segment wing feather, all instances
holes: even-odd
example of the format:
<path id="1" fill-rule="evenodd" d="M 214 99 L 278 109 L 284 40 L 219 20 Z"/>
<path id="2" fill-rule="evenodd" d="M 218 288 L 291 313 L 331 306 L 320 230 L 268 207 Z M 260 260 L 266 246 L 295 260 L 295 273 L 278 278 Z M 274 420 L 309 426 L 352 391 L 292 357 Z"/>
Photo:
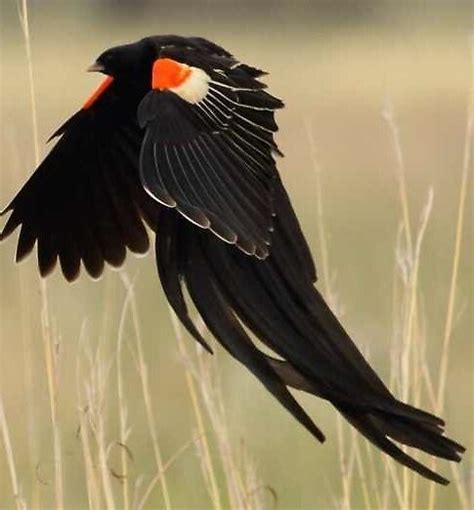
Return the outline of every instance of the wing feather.
<path id="1" fill-rule="evenodd" d="M 21 226 L 16 255 L 18 261 L 29 255 L 37 242 L 38 264 L 41 275 L 45 276 L 53 270 L 58 259 L 66 280 L 74 280 L 79 276 L 81 260 L 88 273 L 95 278 L 101 275 L 105 262 L 116 267 L 123 263 L 127 249 L 137 253 L 145 253 L 150 245 L 143 220 L 155 223 L 161 207 L 142 189 L 139 174 L 139 149 L 144 135 L 136 120 L 136 110 L 141 96 L 134 99 L 111 80 L 107 80 L 111 85 L 104 88 L 93 104 L 75 114 L 53 134 L 60 139 L 2 214 L 11 213 L 0 235 L 0 241 L 10 235 L 17 227 Z"/>
<path id="2" fill-rule="evenodd" d="M 268 256 L 273 221 L 272 200 L 272 182 L 277 174 L 273 155 L 280 152 L 272 136 L 277 129 L 274 119 L 274 110 L 283 104 L 262 90 L 263 86 L 255 77 L 261 74 L 244 68 L 237 69 L 234 59 L 212 57 L 208 59 L 190 50 L 179 53 L 180 62 L 193 66 L 199 65 L 201 76 L 203 71 L 208 74 L 209 92 L 198 101 L 190 102 L 171 90 L 151 90 L 138 107 L 138 121 L 146 130 L 140 158 L 140 173 L 144 188 L 158 201 L 169 207 L 174 207 L 186 218 L 202 228 L 211 230 L 217 237 L 236 246 L 245 253 L 262 259 Z M 176 57 L 177 49 L 164 49 L 163 56 Z M 245 103 L 240 97 L 241 92 L 246 94 Z"/>

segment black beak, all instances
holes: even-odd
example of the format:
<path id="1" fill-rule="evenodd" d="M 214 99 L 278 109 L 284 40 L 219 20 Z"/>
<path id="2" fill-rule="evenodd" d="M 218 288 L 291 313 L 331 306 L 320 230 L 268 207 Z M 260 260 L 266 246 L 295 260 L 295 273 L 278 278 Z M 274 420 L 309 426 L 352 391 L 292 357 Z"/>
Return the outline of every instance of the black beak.
<path id="1" fill-rule="evenodd" d="M 96 62 L 87 68 L 87 72 L 104 72 L 105 70 L 104 66 L 100 63 Z"/>

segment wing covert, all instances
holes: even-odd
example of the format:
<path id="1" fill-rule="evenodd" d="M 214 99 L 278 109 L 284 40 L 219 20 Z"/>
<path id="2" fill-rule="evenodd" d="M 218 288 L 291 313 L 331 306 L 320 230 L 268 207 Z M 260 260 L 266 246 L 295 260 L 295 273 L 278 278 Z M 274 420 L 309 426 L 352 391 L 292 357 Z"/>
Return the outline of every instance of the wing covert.
<path id="1" fill-rule="evenodd" d="M 154 63 L 152 74 L 152 89 L 141 102 L 138 111 L 139 123 L 146 131 L 140 157 L 140 174 L 143 186 L 153 198 L 168 207 L 174 207 L 186 218 L 201 228 L 208 229 L 225 242 L 236 245 L 244 252 L 262 259 L 268 257 L 272 228 L 272 198 L 274 179 L 278 176 L 273 155 L 280 153 L 273 137 L 277 128 L 274 118 L 274 109 L 282 107 L 282 103 L 265 92 L 262 84 L 254 78 L 260 72 L 248 67 L 229 66 L 229 57 L 208 56 L 207 66 L 201 53 L 168 47 Z"/>

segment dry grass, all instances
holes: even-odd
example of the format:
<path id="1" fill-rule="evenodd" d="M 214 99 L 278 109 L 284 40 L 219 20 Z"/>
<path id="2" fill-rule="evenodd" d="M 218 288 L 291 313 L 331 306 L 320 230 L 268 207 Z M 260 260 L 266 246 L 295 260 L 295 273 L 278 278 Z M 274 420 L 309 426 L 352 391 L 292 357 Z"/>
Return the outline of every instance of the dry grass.
<path id="1" fill-rule="evenodd" d="M 12 495 L 18 510 L 26 508 L 26 505 L 20 491 L 12 446 L 10 438 L 9 429 L 6 419 L 2 400 L 0 395 L 0 427 L 2 431 L 2 438 L 10 476 L 11 479 Z"/>
<path id="2" fill-rule="evenodd" d="M 382 114 L 388 128 L 394 150 L 401 214 L 402 218 L 395 248 L 394 309 L 394 343 L 391 370 L 391 380 L 395 394 L 401 396 L 402 400 L 432 409 L 438 415 L 443 415 L 447 381 L 450 346 L 452 335 L 460 256 L 466 211 L 466 198 L 472 174 L 471 160 L 472 156 L 474 112 L 474 38 L 471 42 L 472 67 L 471 72 L 471 85 L 467 108 L 465 136 L 458 207 L 447 308 L 442 348 L 438 362 L 439 372 L 433 378 L 427 357 L 426 336 L 420 304 L 422 293 L 419 277 L 423 241 L 433 207 L 434 193 L 432 187 L 428 191 L 426 202 L 421 213 L 417 231 L 412 226 L 410 208 L 407 190 L 407 173 L 400 135 L 392 103 L 388 100 Z M 427 497 L 418 490 L 419 476 L 404 467 L 401 480 L 394 471 L 390 460 L 386 459 L 383 476 L 373 469 L 373 460 L 369 449 L 363 458 L 359 437 L 352 430 L 346 438 L 338 415 L 336 419 L 342 494 L 336 506 L 342 510 L 353 509 L 352 497 L 354 477 L 357 476 L 362 489 L 365 508 L 389 509 L 394 508 L 406 509 L 423 508 L 434 509 L 436 505 L 437 485 L 431 484 Z M 318 222 L 318 237 L 321 254 L 320 273 L 320 284 L 328 302 L 333 310 L 340 312 L 329 267 L 328 241 L 324 220 L 320 165 L 317 156 L 316 145 L 310 123 L 306 125 L 316 179 L 316 191 Z M 462 477 L 458 464 L 451 464 L 452 478 L 457 491 L 459 508 L 466 510 L 473 507 L 472 481 Z M 383 500 L 377 487 L 383 487 Z M 431 459 L 431 464 L 435 469 L 436 461 Z"/>
<path id="3" fill-rule="evenodd" d="M 19 269 L 19 293 L 25 306 L 21 315 L 25 388 L 32 388 L 36 380 L 46 379 L 45 400 L 49 415 L 46 434 L 51 445 L 52 478 L 45 481 L 38 465 L 45 449 L 38 446 L 43 440 L 37 406 L 25 396 L 28 431 L 28 455 L 22 455 L 17 435 L 12 434 L 17 424 L 10 421 L 2 397 L 9 390 L 5 384 L 0 391 L 0 429 L 5 460 L 7 483 L 0 483 L 9 493 L 0 495 L 0 506 L 15 505 L 17 509 L 46 507 L 65 508 L 78 504 L 92 508 L 176 508 L 182 487 L 173 482 L 169 472 L 185 458 L 197 457 L 198 467 L 192 473 L 192 483 L 206 487 L 206 493 L 196 506 L 207 508 L 257 509 L 278 507 L 278 493 L 264 481 L 247 447 L 240 442 L 225 402 L 228 392 L 220 370 L 223 360 L 217 355 L 211 358 L 198 345 L 192 346 L 171 311 L 170 316 L 187 390 L 178 404 L 192 409 L 192 420 L 188 427 L 189 437 L 181 438 L 178 446 L 170 446 L 166 426 L 150 375 L 155 371 L 141 328 L 142 321 L 134 281 L 123 271 L 118 279 L 107 278 L 101 332 L 97 335 L 88 319 L 83 319 L 76 362 L 76 396 L 65 392 L 63 338 L 53 319 L 45 282 L 40 280 L 40 331 L 44 361 L 39 370 L 33 359 L 31 344 L 36 336 L 32 315 L 36 309 L 30 297 L 27 268 Z M 415 207 L 410 201 L 410 175 L 399 126 L 391 106 L 384 108 L 385 133 L 392 151 L 400 206 L 400 226 L 393 248 L 393 346 L 390 360 L 391 384 L 396 394 L 412 403 L 443 413 L 444 409 L 456 318 L 460 311 L 456 301 L 469 187 L 472 180 L 473 107 L 471 90 L 467 118 L 458 205 L 442 343 L 435 362 L 430 358 L 434 348 L 428 348 L 427 324 L 431 321 L 424 310 L 424 290 L 420 275 L 425 261 L 423 249 L 439 190 L 425 189 L 426 198 L 420 213 L 413 213 Z M 406 469 L 401 470 L 389 459 L 379 461 L 377 452 L 336 416 L 339 473 L 336 481 L 330 480 L 334 507 L 346 510 L 353 508 L 404 509 L 441 507 L 440 491 L 433 485 L 428 486 Z M 324 204 L 323 168 L 312 127 L 309 120 L 306 124 L 314 171 L 320 282 L 321 288 L 333 309 L 343 316 L 330 254 L 331 242 Z M 21 0 L 19 10 L 26 51 L 35 162 L 40 160 L 32 53 L 26 0 Z M 81 457 L 78 472 L 62 442 L 69 408 L 77 411 L 77 448 Z M 470 509 L 473 504 L 469 480 L 458 466 L 452 465 L 452 476 L 457 495 L 452 508 Z M 132 446 L 139 434 L 146 447 L 145 455 L 138 456 Z M 113 322 L 113 305 L 119 299 L 121 304 L 117 322 Z M 45 483 L 53 498 L 43 496 Z M 142 408 L 143 416 L 137 414 L 137 408 Z"/>

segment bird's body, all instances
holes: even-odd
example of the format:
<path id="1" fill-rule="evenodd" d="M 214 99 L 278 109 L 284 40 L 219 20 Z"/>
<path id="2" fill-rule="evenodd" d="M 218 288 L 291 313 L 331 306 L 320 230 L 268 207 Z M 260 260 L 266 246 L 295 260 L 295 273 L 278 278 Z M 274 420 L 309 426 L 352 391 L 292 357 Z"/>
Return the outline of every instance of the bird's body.
<path id="1" fill-rule="evenodd" d="M 273 113 L 284 104 L 266 92 L 259 78 L 265 73 L 238 61 L 224 49 L 204 39 L 173 36 L 156 36 L 105 51 L 91 68 L 108 76 L 79 111 L 52 136 L 60 139 L 4 212 L 11 212 L 0 238 L 5 238 L 21 225 L 16 258 L 21 261 L 37 244 L 39 271 L 45 277 L 58 261 L 67 280 L 78 278 L 81 262 L 90 276 L 99 277 L 106 262 L 115 267 L 123 264 L 127 249 L 138 254 L 148 251 L 149 239 L 144 220 L 156 234 L 156 257 L 159 276 L 168 301 L 186 328 L 206 349 L 211 350 L 188 314 L 184 286 L 210 331 L 230 354 L 245 365 L 264 385 L 320 442 L 325 437 L 287 389 L 298 388 L 328 400 L 366 437 L 389 455 L 427 478 L 443 484 L 447 481 L 403 452 L 391 440 L 420 449 L 438 457 L 458 461 L 465 448 L 444 436 L 442 419 L 398 401 L 371 368 L 315 288 L 316 272 L 313 260 L 277 170 L 274 157 L 281 154 L 272 136 L 277 129 Z M 245 327 L 257 336 L 277 357 L 267 356 L 254 344 Z"/>

